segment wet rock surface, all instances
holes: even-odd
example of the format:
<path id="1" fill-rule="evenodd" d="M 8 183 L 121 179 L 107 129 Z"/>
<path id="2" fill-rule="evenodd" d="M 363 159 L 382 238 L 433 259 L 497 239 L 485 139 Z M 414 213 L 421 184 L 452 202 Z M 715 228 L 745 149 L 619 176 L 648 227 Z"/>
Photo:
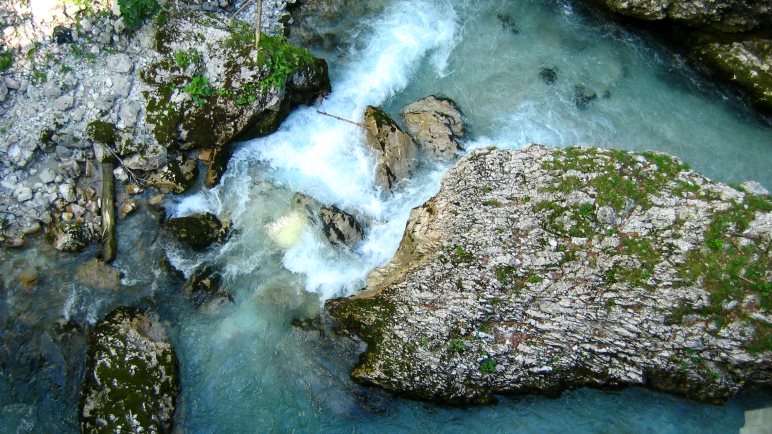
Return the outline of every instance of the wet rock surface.
<path id="1" fill-rule="evenodd" d="M 769 251 L 772 240 L 772 202 L 766 192 L 747 187 L 748 192 L 712 182 L 664 154 L 598 150 L 591 148 L 550 149 L 533 145 L 522 151 L 478 150 L 465 157 L 445 175 L 439 194 L 412 211 L 399 249 L 390 264 L 371 273 L 365 289 L 351 298 L 329 300 L 325 306 L 341 327 L 362 337 L 369 345 L 351 375 L 357 381 L 416 398 L 453 403 L 489 403 L 496 393 L 554 393 L 581 386 L 608 387 L 643 385 L 705 401 L 721 402 L 744 388 L 772 384 L 772 349 L 769 345 L 772 300 L 764 289 L 772 280 Z"/>
<path id="2" fill-rule="evenodd" d="M 402 111 L 407 131 L 415 140 L 423 152 L 433 157 L 447 160 L 452 159 L 463 150 L 460 141 L 465 135 L 465 125 L 462 114 L 456 103 L 449 99 L 430 96 L 409 104 Z"/>
<path id="3" fill-rule="evenodd" d="M 365 137 L 366 143 L 374 153 L 377 163 L 375 177 L 375 184 L 387 192 L 391 192 L 399 182 L 407 178 L 417 165 L 417 146 L 411 137 L 407 134 L 380 108 L 369 106 L 365 109 L 364 122 L 366 129 Z"/>
<path id="4" fill-rule="evenodd" d="M 358 243 L 362 241 L 364 237 L 364 231 L 361 225 L 354 216 L 344 211 L 333 205 L 329 206 L 324 205 L 311 197 L 298 193 L 293 197 L 293 202 L 304 211 L 325 236 L 333 245 L 349 247 L 353 247 Z"/>
<path id="5" fill-rule="evenodd" d="M 179 385 L 177 359 L 172 345 L 167 342 L 164 328 L 156 318 L 129 308 L 117 308 L 95 327 L 90 339 L 87 374 L 81 392 L 80 415 L 81 431 L 86 433 L 99 432 L 151 432 L 158 433 L 171 432 L 176 397 L 179 392 Z"/>
<path id="6" fill-rule="evenodd" d="M 166 229 L 178 240 L 197 251 L 204 250 L 216 241 L 220 240 L 225 236 L 227 229 L 216 216 L 210 213 L 199 213 L 187 216 L 169 219 L 165 224 Z"/>

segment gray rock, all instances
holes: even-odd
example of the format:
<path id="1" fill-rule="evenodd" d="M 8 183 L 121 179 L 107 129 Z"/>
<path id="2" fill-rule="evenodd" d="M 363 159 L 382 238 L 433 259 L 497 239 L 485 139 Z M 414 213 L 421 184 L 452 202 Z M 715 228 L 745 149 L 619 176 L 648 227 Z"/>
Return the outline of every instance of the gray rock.
<path id="1" fill-rule="evenodd" d="M 130 57 L 126 54 L 122 53 L 118 53 L 108 58 L 107 66 L 113 72 L 125 74 L 130 73 L 133 68 L 133 63 Z"/>
<path id="2" fill-rule="evenodd" d="M 64 95 L 56 99 L 53 103 L 53 109 L 56 111 L 65 111 L 73 107 L 75 101 L 73 96 L 68 95 Z"/>
<path id="3" fill-rule="evenodd" d="M 52 99 L 58 98 L 61 94 L 61 89 L 58 83 L 54 80 L 50 80 L 45 83 L 42 88 L 43 93 L 45 97 Z"/>
<path id="4" fill-rule="evenodd" d="M 8 94 L 8 89 L 5 83 L 5 81 L 0 81 L 0 103 L 5 101 L 6 98 Z"/>
<path id="5" fill-rule="evenodd" d="M 465 126 L 462 114 L 456 105 L 452 100 L 433 96 L 429 96 L 405 107 L 402 111 L 405 121 L 407 131 L 415 140 L 424 153 L 436 158 L 451 159 L 463 150 L 459 141 L 465 134 Z"/>
<path id="6" fill-rule="evenodd" d="M 5 86 L 9 89 L 18 90 L 21 88 L 21 81 L 14 79 L 10 77 L 5 77 L 4 82 Z"/>
<path id="7" fill-rule="evenodd" d="M 667 156 L 580 148 L 570 151 L 533 146 L 521 151 L 477 150 L 461 160 L 444 177 L 439 194 L 411 212 L 399 249 L 390 263 L 368 275 L 366 288 L 351 298 L 330 300 L 325 305 L 340 326 L 360 335 L 368 346 L 351 375 L 356 381 L 412 397 L 454 403 L 491 402 L 495 393 L 553 393 L 572 388 L 642 385 L 710 402 L 722 402 L 746 387 L 772 385 L 772 349 L 763 337 L 771 315 L 760 299 L 764 293 L 747 269 L 768 270 L 772 265 L 768 252 L 772 243 L 772 200 L 767 196 L 752 196 L 706 179 L 673 159 L 662 165 Z M 594 211 L 608 206 L 618 215 L 632 201 L 622 225 L 609 230 Z M 633 191 L 608 189 L 622 167 L 635 182 Z M 723 199 L 700 201 L 682 193 L 682 182 L 697 186 L 702 193 Z M 566 167 L 579 167 L 570 171 L 585 182 L 573 186 L 566 178 Z M 734 264 L 742 279 L 722 272 L 726 264 Z M 672 248 L 687 239 L 695 248 Z M 756 302 L 749 302 L 742 294 L 756 294 Z M 716 233 L 716 219 L 725 222 Z M 749 210 L 756 219 L 747 222 Z"/>
<path id="8" fill-rule="evenodd" d="M 69 184 L 62 184 L 58 186 L 58 191 L 61 197 L 67 202 L 74 202 L 76 199 L 75 191 L 73 185 L 68 183 Z"/>
<path id="9" fill-rule="evenodd" d="M 164 225 L 169 232 L 177 239 L 197 251 L 204 250 L 216 241 L 221 240 L 225 235 L 228 228 L 221 223 L 217 216 L 210 213 L 199 213 L 188 216 L 169 219 Z"/>
<path id="10" fill-rule="evenodd" d="M 396 187 L 398 183 L 407 178 L 417 165 L 417 146 L 410 136 L 403 131 L 383 110 L 372 106 L 367 106 L 364 116 L 364 123 L 366 127 L 366 142 L 375 155 L 377 163 L 375 181 L 377 186 L 390 193 Z"/>
<path id="11" fill-rule="evenodd" d="M 56 174 L 52 169 L 48 168 L 46 168 L 41 171 L 38 176 L 41 182 L 45 184 L 48 184 L 54 181 Z"/>
<path id="12" fill-rule="evenodd" d="M 119 308 L 112 312 L 94 328 L 90 341 L 86 375 L 81 392 L 81 401 L 79 409 L 81 432 L 125 432 L 129 426 L 132 432 L 164 433 L 172 431 L 172 421 L 176 397 L 179 392 L 178 363 L 173 347 L 167 341 L 165 329 L 156 316 L 142 313 L 130 308 Z"/>
<path id="13" fill-rule="evenodd" d="M 14 193 L 17 201 L 22 202 L 29 201 L 33 196 L 32 190 L 30 187 L 21 185 L 21 186 L 17 187 Z"/>
<path id="14" fill-rule="evenodd" d="M 119 114 L 120 122 L 126 127 L 132 127 L 136 124 L 137 120 L 137 116 L 141 109 L 141 104 L 137 101 L 132 100 L 122 104 Z"/>
<path id="15" fill-rule="evenodd" d="M 353 247 L 358 243 L 362 241 L 364 237 L 364 231 L 358 221 L 350 214 L 334 206 L 326 206 L 312 198 L 303 194 L 297 193 L 293 199 L 294 204 L 303 209 L 331 243 L 340 246 Z"/>

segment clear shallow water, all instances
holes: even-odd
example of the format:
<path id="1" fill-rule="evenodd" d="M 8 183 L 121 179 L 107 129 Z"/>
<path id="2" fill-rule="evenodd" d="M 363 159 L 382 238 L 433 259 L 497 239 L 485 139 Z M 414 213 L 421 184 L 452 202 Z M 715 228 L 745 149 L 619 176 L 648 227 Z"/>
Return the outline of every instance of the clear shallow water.
<path id="1" fill-rule="evenodd" d="M 219 188 L 183 197 L 168 208 L 173 215 L 208 210 L 232 220 L 233 234 L 222 249 L 195 256 L 157 239 L 150 214 L 133 216 L 121 224 L 119 267 L 125 271 L 127 289 L 119 294 L 93 291 L 73 281 L 71 270 L 94 252 L 73 259 L 42 252 L 3 253 L 4 289 L 0 309 L 3 345 L 0 362 L 0 432 L 74 432 L 85 342 L 71 344 L 71 355 L 51 337 L 51 322 L 64 316 L 85 327 L 119 304 L 138 303 L 159 311 L 168 324 L 180 361 L 182 389 L 176 421 L 184 433 L 246 432 L 735 432 L 743 423 L 743 410 L 772 405 L 770 391 L 746 393 L 722 406 L 704 405 L 637 388 L 608 392 L 585 389 L 567 392 L 557 400 L 535 396 L 503 398 L 498 406 L 458 409 L 405 400 L 351 383 L 347 375 L 361 349 L 346 339 L 337 338 L 323 325 L 308 331 L 291 326 L 294 319 L 315 318 L 324 299 L 351 293 L 362 287 L 368 271 L 390 260 L 398 245 L 409 211 L 436 193 L 445 165 L 424 161 L 419 171 L 392 196 L 385 197 L 372 186 L 373 159 L 362 148 L 359 128 L 318 115 L 313 107 L 295 111 L 275 135 L 240 145 Z M 455 98 L 467 116 L 471 134 L 466 148 L 493 144 L 514 149 L 530 142 L 561 146 L 583 144 L 630 149 L 659 149 L 676 155 L 713 178 L 731 183 L 753 178 L 771 186 L 772 132 L 723 91 L 699 80 L 672 55 L 610 24 L 597 23 L 559 1 L 385 1 L 383 12 L 351 28 L 351 48 L 329 53 L 334 91 L 319 108 L 350 119 L 359 119 L 367 104 L 380 105 L 396 116 L 405 103 L 432 93 Z M 352 252 L 332 249 L 311 226 L 300 224 L 281 232 L 276 225 L 292 220 L 292 196 L 297 191 L 344 208 L 368 222 L 367 239 Z M 188 271 L 206 262 L 223 267 L 234 303 L 206 305 L 196 310 L 179 292 L 179 282 L 156 270 L 165 250 L 176 267 Z M 41 279 L 36 290 L 24 292 L 18 283 L 19 270 L 35 267 Z M 582 110 L 575 105 L 574 86 L 590 86 L 599 96 Z M 549 87 L 538 76 L 544 66 L 558 69 L 557 82 Z"/>

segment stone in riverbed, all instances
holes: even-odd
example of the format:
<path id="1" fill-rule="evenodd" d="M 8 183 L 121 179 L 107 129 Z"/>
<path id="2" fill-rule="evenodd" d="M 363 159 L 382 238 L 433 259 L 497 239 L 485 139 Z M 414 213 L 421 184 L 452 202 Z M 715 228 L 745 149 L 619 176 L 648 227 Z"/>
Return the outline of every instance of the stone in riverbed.
<path id="1" fill-rule="evenodd" d="M 375 154 L 377 164 L 375 178 L 376 185 L 380 187 L 387 192 L 393 191 L 397 184 L 407 178 L 417 165 L 417 146 L 410 136 L 403 131 L 384 111 L 377 107 L 367 106 L 363 120 L 366 127 L 366 142 Z"/>
<path id="2" fill-rule="evenodd" d="M 451 99 L 429 96 L 408 105 L 402 111 L 408 133 L 413 137 L 423 152 L 433 157 L 447 160 L 455 158 L 463 150 L 459 140 L 465 136 L 465 126 L 462 113 Z"/>
<path id="3" fill-rule="evenodd" d="M 213 243 L 222 239 L 227 231 L 227 226 L 224 226 L 216 216 L 210 213 L 199 213 L 183 217 L 171 218 L 165 223 L 165 227 L 170 231 L 175 238 L 197 251 L 204 250 Z"/>
<path id="4" fill-rule="evenodd" d="M 326 206 L 308 196 L 299 193 L 295 195 L 293 200 L 296 205 L 304 209 L 307 214 L 311 219 L 323 232 L 326 238 L 334 245 L 352 247 L 363 240 L 364 234 L 364 230 L 354 216 L 334 206 Z"/>
<path id="5" fill-rule="evenodd" d="M 71 252 L 76 252 L 85 248 L 89 241 L 88 232 L 84 229 L 82 224 L 77 222 L 60 222 L 54 229 L 54 248 L 60 251 Z"/>
<path id="6" fill-rule="evenodd" d="M 81 392 L 79 411 L 81 431 L 86 433 L 97 432 L 145 432 L 166 433 L 171 432 L 176 397 L 179 392 L 178 363 L 173 347 L 167 341 L 164 329 L 157 317 L 124 307 L 115 310 L 96 326 L 90 339 L 86 376 Z"/>
<path id="7" fill-rule="evenodd" d="M 75 277 L 78 282 L 91 288 L 97 289 L 114 291 L 119 289 L 121 285 L 121 275 L 120 271 L 109 265 L 97 259 L 93 259 L 78 266 L 75 273 Z"/>
<path id="8" fill-rule="evenodd" d="M 181 160 L 172 160 L 165 166 L 160 169 L 149 174 L 145 180 L 147 185 L 155 187 L 165 193 L 182 193 L 189 189 L 193 184 L 198 175 L 198 169 L 195 160 L 184 158 Z"/>

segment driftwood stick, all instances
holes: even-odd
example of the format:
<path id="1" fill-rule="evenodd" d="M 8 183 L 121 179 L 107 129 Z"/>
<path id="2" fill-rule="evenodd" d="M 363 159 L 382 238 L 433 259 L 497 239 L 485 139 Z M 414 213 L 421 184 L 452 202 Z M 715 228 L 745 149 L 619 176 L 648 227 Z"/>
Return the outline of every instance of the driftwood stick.
<path id="1" fill-rule="evenodd" d="M 335 115 L 324 112 L 325 111 L 316 110 L 317 112 L 318 113 L 332 118 L 352 124 L 366 129 L 369 128 L 365 124 L 346 119 Z"/>
<path id="2" fill-rule="evenodd" d="M 101 212 L 104 242 L 103 247 L 103 262 L 108 263 L 115 259 L 117 251 L 117 247 L 115 231 L 115 214 L 114 191 L 113 166 L 112 159 L 108 158 L 101 162 L 102 176 L 101 205 Z"/>

